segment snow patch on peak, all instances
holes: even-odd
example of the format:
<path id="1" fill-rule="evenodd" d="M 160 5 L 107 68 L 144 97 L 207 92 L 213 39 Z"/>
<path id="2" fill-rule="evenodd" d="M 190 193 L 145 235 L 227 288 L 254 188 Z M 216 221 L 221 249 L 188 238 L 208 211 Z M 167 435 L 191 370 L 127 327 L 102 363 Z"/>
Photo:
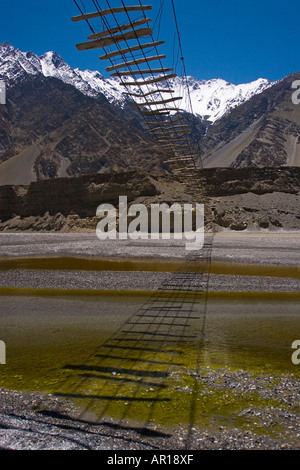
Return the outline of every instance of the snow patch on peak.
<path id="1" fill-rule="evenodd" d="M 99 97 L 100 94 L 105 96 L 111 103 L 122 105 L 123 99 L 122 94 L 123 90 L 119 90 L 119 86 L 111 83 L 103 77 L 99 71 L 81 70 L 77 68 L 73 69 L 55 52 L 51 51 L 46 53 L 40 58 L 43 75 L 47 77 L 53 77 L 61 80 L 65 83 L 72 85 L 78 90 L 88 96 L 95 98 Z"/>
<path id="2" fill-rule="evenodd" d="M 0 77 L 8 82 L 14 82 L 27 76 L 41 74 L 46 77 L 53 77 L 73 86 L 78 90 L 88 96 L 95 98 L 105 97 L 110 103 L 123 108 L 129 99 L 124 93 L 124 89 L 118 79 L 106 79 L 97 71 L 73 69 L 54 51 L 47 52 L 40 57 L 32 52 L 23 52 L 11 46 L 7 41 L 0 45 Z M 182 96 L 183 100 L 179 103 L 181 109 L 191 112 L 186 83 L 188 83 L 192 103 L 193 113 L 210 122 L 215 122 L 232 109 L 248 100 L 254 95 L 260 93 L 272 85 L 268 80 L 260 78 L 250 83 L 235 85 L 220 78 L 208 80 L 197 80 L 193 77 L 189 76 L 186 81 L 179 77 L 170 80 L 170 84 L 176 96 Z"/>
<path id="3" fill-rule="evenodd" d="M 4 44 L 0 44 L 0 76 L 8 83 L 17 81 L 21 79 L 28 74 L 32 75 L 36 75 L 41 73 L 41 65 L 38 56 L 31 52 L 23 52 L 19 49 L 16 49 L 7 42 L 2 43 Z"/>
<path id="4" fill-rule="evenodd" d="M 204 119 L 213 122 L 219 119 L 229 111 L 239 105 L 250 99 L 254 95 L 260 93 L 274 84 L 265 79 L 259 79 L 253 82 L 246 84 L 235 85 L 222 79 L 213 79 L 206 81 L 198 81 L 189 76 L 188 79 L 193 109 L 193 113 Z M 183 88 L 175 91 L 178 92 L 183 92 L 184 100 L 187 101 L 187 90 Z M 173 87 L 179 84 L 178 80 L 176 77 Z"/>

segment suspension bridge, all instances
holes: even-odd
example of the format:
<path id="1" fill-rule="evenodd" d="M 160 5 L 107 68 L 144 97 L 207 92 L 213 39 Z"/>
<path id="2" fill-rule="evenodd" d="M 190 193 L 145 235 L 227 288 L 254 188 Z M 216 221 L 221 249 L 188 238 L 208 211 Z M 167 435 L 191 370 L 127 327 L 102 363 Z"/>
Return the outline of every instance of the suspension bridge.
<path id="1" fill-rule="evenodd" d="M 134 101 L 133 106 L 138 110 L 146 124 L 147 131 L 152 137 L 166 156 L 166 162 L 171 166 L 173 173 L 196 183 L 195 169 L 202 166 L 199 143 L 191 142 L 191 125 L 187 121 L 187 113 L 180 108 L 182 101 L 186 99 L 193 126 L 195 124 L 191 99 L 189 89 L 181 39 L 174 0 L 170 0 L 172 13 L 174 17 L 175 34 L 177 38 L 177 55 L 175 41 L 173 47 L 173 66 L 164 65 L 168 57 L 159 50 L 165 43 L 160 37 L 161 18 L 165 7 L 165 1 L 161 0 L 158 14 L 151 28 L 152 5 L 145 5 L 139 0 L 137 6 L 126 5 L 124 1 L 120 0 L 119 6 L 112 5 L 108 0 L 101 2 L 97 0 L 83 1 L 74 0 L 80 14 L 71 18 L 74 23 L 85 21 L 91 33 L 85 42 L 80 42 L 76 46 L 79 51 L 98 49 L 104 51 L 98 59 L 109 63 L 106 69 L 113 79 L 118 79 L 126 95 Z M 181 65 L 181 71 L 184 87 L 182 96 L 177 96 L 172 88 L 172 82 L 177 76 L 178 61 Z"/>
<path id="2" fill-rule="evenodd" d="M 194 263 L 195 268 L 192 273 L 183 263 L 179 271 L 166 278 L 160 287 L 113 336 L 107 340 L 83 363 L 66 364 L 65 369 L 67 376 L 66 382 L 55 395 L 78 401 L 82 408 L 82 420 L 91 411 L 95 412 L 100 424 L 106 417 L 114 417 L 120 429 L 137 420 L 142 434 L 156 437 L 153 428 L 155 422 L 166 424 L 176 408 L 185 424 L 185 447 L 189 448 L 193 439 L 193 428 L 197 422 L 199 391 L 198 375 L 204 343 L 212 246 L 212 237 L 206 240 L 204 248 L 187 256 L 186 263 Z M 106 71 L 124 87 L 124 91 L 133 101 L 133 105 L 141 114 L 151 135 L 164 153 L 175 174 L 195 183 L 197 162 L 201 162 L 200 153 L 190 139 L 190 129 L 180 105 L 184 97 L 175 95 L 171 80 L 177 76 L 176 70 L 163 64 L 167 58 L 159 49 L 164 43 L 150 26 L 152 6 L 142 4 L 140 0 L 137 5 L 129 6 L 122 0 L 115 7 L 108 1 L 81 2 L 74 0 L 80 14 L 72 18 L 73 23 L 85 21 L 91 32 L 86 41 L 75 45 L 79 51 L 102 49 L 100 60 L 109 62 Z M 171 4 L 178 44 L 178 50 L 185 84 L 187 78 L 175 6 L 172 0 Z M 189 387 L 180 389 L 181 378 L 187 370 L 192 371 L 189 377 Z M 159 11 L 154 23 L 159 31 L 164 4 L 161 0 Z M 193 113 L 191 100 L 187 86 L 184 98 L 189 101 L 191 115 Z"/>

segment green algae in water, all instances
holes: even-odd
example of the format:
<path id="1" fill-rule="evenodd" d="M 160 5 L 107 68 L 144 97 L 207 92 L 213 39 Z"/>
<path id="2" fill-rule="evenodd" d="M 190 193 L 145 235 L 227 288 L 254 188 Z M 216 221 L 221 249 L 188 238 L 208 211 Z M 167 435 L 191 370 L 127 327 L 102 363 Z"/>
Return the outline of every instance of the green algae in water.
<path id="1" fill-rule="evenodd" d="M 224 389 L 221 376 L 226 370 L 232 373 L 240 369 L 257 375 L 274 376 L 289 373 L 299 376 L 300 369 L 291 363 L 291 343 L 300 336 L 299 302 L 274 302 L 210 301 L 206 317 L 202 315 L 203 305 L 200 301 L 194 308 L 199 311 L 199 319 L 190 323 L 197 338 L 184 342 L 179 340 L 168 343 L 141 340 L 118 342 L 114 341 L 116 330 L 122 330 L 127 320 L 139 310 L 145 300 L 140 298 L 82 298 L 2 297 L 1 312 L 1 334 L 7 345 L 7 365 L 0 368 L 0 387 L 19 390 L 40 391 L 57 395 L 73 401 L 85 412 L 92 412 L 99 418 L 106 417 L 160 424 L 166 426 L 192 423 L 204 426 L 229 425 L 248 425 L 250 420 L 240 416 L 242 410 L 250 406 L 256 407 L 279 406 L 277 402 L 263 399 L 256 392 L 244 393 L 236 390 Z M 222 370 L 213 386 L 205 383 L 205 375 Z M 259 433 L 260 426 L 250 422 Z"/>

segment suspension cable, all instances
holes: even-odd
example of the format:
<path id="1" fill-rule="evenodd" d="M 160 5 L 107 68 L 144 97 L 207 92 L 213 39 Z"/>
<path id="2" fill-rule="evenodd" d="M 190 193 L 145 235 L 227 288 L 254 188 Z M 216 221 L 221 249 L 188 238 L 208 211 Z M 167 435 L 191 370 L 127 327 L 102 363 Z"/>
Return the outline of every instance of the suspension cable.
<path id="1" fill-rule="evenodd" d="M 194 115 L 192 102 L 189 85 L 188 80 L 185 63 L 181 38 L 177 16 L 174 0 L 171 0 L 173 13 L 174 17 L 177 34 L 178 38 L 179 48 L 181 56 L 182 65 L 183 71 L 183 78 L 184 78 L 189 102 L 190 110 L 193 117 L 192 120 L 194 129 L 196 132 L 195 134 L 197 135 L 196 120 Z M 197 143 L 198 153 L 201 165 L 201 168 L 203 168 L 203 163 L 201 157 L 201 152 L 199 140 L 197 137 Z"/>
<path id="2" fill-rule="evenodd" d="M 193 154 L 193 151 L 187 138 L 187 147 L 185 151 L 184 146 L 184 142 L 181 141 L 185 134 L 178 135 L 177 129 L 174 125 L 175 121 L 172 119 L 165 121 L 160 118 L 164 115 L 161 112 L 161 116 L 153 114 L 154 119 L 157 125 L 170 124 L 169 129 L 164 129 L 165 135 L 164 139 L 167 138 L 167 130 L 176 136 L 179 143 L 177 145 L 172 145 L 171 141 L 175 139 L 170 138 L 169 149 L 164 148 L 167 153 L 172 150 L 172 153 L 177 161 L 177 165 L 181 166 L 185 160 L 186 165 L 190 158 L 188 158 L 189 154 Z M 189 92 L 188 83 L 184 61 L 181 41 L 174 3 L 174 1 L 172 0 L 173 13 L 174 13 L 176 28 L 179 44 L 178 56 L 181 55 L 181 59 L 183 63 L 182 72 L 184 76 L 184 80 L 186 81 L 187 92 L 191 110 L 192 110 L 191 96 Z M 134 29 L 134 25 L 129 15 L 123 0 L 121 0 L 123 6 L 141 51 L 141 56 L 143 56 L 149 69 L 149 74 L 155 74 L 149 63 L 139 38 Z M 155 23 L 159 22 L 158 31 L 158 37 L 159 35 L 164 4 L 164 0 L 161 0 L 160 8 L 156 18 Z M 113 39 L 113 34 L 111 31 L 111 26 L 104 16 L 102 19 L 103 26 L 107 28 L 108 33 Z M 93 3 L 98 12 L 100 13 L 102 9 L 98 0 L 92 0 Z M 126 90 L 133 85 L 127 85 L 125 79 L 124 81 L 120 75 L 120 81 Z M 157 93 L 163 102 L 162 92 L 156 82 Z M 153 88 L 149 88 L 148 82 L 142 86 L 146 86 L 149 94 L 153 94 Z M 165 88 L 174 96 L 168 80 Z M 95 32 L 89 21 L 85 19 L 91 31 L 95 34 Z M 76 0 L 74 2 L 82 15 L 83 11 Z M 117 26 L 120 27 L 117 19 L 114 13 L 111 13 Z M 151 127 L 146 115 L 142 113 L 142 115 L 147 124 Z M 127 51 L 130 52 L 134 62 L 135 62 L 137 57 L 131 51 Z M 125 63 L 127 61 L 126 54 L 120 54 Z M 116 64 L 117 59 L 113 60 L 109 57 L 109 60 L 112 65 Z M 118 52 L 122 50 L 119 44 L 115 42 Z M 139 73 L 141 70 L 139 64 L 135 64 Z M 112 9 L 108 0 L 106 0 L 107 5 L 110 10 Z M 157 105 L 155 105 L 157 112 L 165 110 L 163 108 L 157 109 Z M 123 41 L 127 44 L 127 49 L 130 49 L 127 39 Z M 163 71 L 163 65 L 159 57 L 159 63 Z M 184 171 L 192 168 L 188 166 L 183 168 Z M 84 10 L 86 9 L 82 0 L 80 1 Z M 153 49 L 157 50 L 156 51 L 158 57 L 159 53 L 157 49 L 157 45 Z M 155 41 L 152 34 L 150 35 L 154 44 Z M 147 19 L 144 10 L 143 12 L 144 19 Z M 155 129 L 150 129 L 151 132 L 155 132 Z M 139 0 L 140 7 L 142 5 L 141 0 Z M 137 80 L 136 85 L 141 86 Z M 103 49 L 107 55 L 105 46 Z M 141 93 L 141 97 L 146 94 L 145 93 Z M 198 147 L 199 153 L 200 158 L 200 147 Z M 127 66 L 130 72 L 131 67 Z M 181 110 L 177 108 L 179 112 Z M 160 139 L 157 136 L 156 139 Z M 167 111 L 166 107 L 165 111 Z M 180 153 L 180 155 L 176 154 Z"/>

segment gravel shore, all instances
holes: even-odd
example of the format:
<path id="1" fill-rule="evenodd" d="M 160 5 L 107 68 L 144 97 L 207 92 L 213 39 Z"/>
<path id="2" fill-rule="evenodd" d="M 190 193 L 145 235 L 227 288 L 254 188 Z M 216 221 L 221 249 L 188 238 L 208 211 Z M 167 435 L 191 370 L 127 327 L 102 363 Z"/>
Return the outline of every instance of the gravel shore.
<path id="1" fill-rule="evenodd" d="M 299 413 L 294 411 L 299 408 L 300 379 L 292 375 L 278 376 L 254 376 L 250 373 L 242 370 L 234 372 L 224 369 L 216 371 L 210 370 L 201 371 L 197 378 L 198 383 L 205 383 L 209 389 L 216 388 L 222 390 L 224 394 L 231 391 L 242 394 L 249 399 L 247 406 L 234 413 L 231 417 L 231 423 L 201 428 L 197 426 L 190 428 L 183 425 L 171 430 L 152 425 L 146 427 L 119 422 L 109 418 L 98 421 L 96 416 L 82 417 L 81 412 L 72 403 L 53 396 L 35 393 L 0 390 L 0 448 L 11 450 L 168 450 L 240 450 L 248 449 L 256 450 L 300 450 L 299 438 L 300 434 Z M 248 396 L 255 393 L 271 403 L 266 406 L 256 406 Z M 278 405 L 274 407 L 274 399 Z M 188 389 L 186 393 L 193 393 Z M 243 425 L 237 426 L 240 421 Z"/>
<path id="2" fill-rule="evenodd" d="M 51 286 L 52 289 L 69 289 L 71 294 L 73 289 L 120 291 L 156 291 L 173 276 L 169 273 L 139 272 L 115 272 L 103 271 L 99 272 L 85 271 L 60 271 L 10 270 L 1 272 L 0 287 L 17 288 L 47 289 Z M 225 275 L 218 275 L 210 274 L 209 285 L 209 291 L 215 292 L 299 292 L 299 280 L 290 278 L 251 276 Z"/>

